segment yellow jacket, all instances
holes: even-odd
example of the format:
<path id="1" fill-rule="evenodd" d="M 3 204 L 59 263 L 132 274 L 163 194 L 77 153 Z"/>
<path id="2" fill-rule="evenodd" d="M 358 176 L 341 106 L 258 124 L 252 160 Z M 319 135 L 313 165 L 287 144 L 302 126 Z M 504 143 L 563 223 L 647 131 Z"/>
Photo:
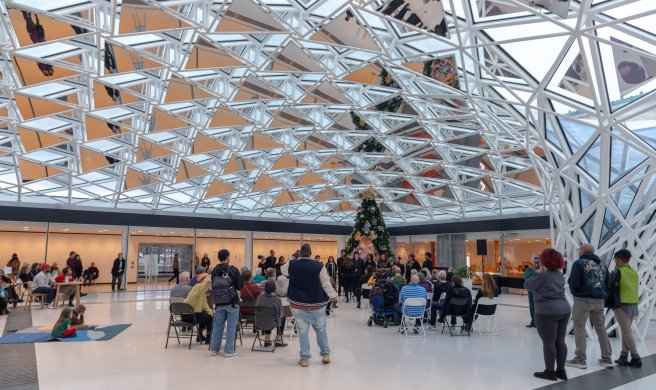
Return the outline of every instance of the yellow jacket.
<path id="1" fill-rule="evenodd" d="M 206 294 L 209 289 L 211 285 L 211 277 L 207 277 L 203 282 L 196 284 L 189 293 L 187 297 L 184 302 L 189 304 L 193 306 L 195 313 L 205 312 L 211 316 L 214 313 L 208 304 Z"/>

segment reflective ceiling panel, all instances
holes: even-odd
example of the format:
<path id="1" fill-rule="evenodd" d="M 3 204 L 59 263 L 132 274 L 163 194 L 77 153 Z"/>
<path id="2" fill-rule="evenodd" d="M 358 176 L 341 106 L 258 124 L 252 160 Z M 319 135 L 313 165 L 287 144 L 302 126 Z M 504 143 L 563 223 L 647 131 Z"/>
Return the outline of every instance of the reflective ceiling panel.
<path id="1" fill-rule="evenodd" d="M 626 124 L 627 111 L 653 102 L 656 81 L 656 39 L 648 27 L 656 25 L 654 6 L 651 1 L 461 0 L 320 0 L 116 0 L 0 1 L 0 197 L 1 201 L 195 213 L 201 215 L 273 218 L 351 224 L 360 203 L 359 194 L 373 187 L 388 225 L 542 212 L 558 197 L 548 191 L 551 170 L 574 153 L 579 168 L 589 173 L 580 183 L 617 182 L 653 157 L 655 119 L 638 109 Z M 604 112 L 612 126 L 608 146 L 598 127 Z M 612 164 L 601 163 L 603 149 L 624 157 Z M 627 210 L 632 192 L 625 190 L 617 201 Z"/>

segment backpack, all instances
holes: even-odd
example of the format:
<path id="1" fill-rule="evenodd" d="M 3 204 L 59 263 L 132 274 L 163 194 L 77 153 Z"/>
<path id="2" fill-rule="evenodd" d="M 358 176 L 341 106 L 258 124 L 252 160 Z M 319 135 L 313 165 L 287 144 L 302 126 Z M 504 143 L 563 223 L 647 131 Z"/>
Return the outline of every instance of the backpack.
<path id="1" fill-rule="evenodd" d="M 234 304 L 237 297 L 237 293 L 234 286 L 235 282 L 230 275 L 230 268 L 223 267 L 216 270 L 218 271 L 212 281 L 212 285 L 211 289 L 215 306 L 222 306 L 232 304 Z"/>

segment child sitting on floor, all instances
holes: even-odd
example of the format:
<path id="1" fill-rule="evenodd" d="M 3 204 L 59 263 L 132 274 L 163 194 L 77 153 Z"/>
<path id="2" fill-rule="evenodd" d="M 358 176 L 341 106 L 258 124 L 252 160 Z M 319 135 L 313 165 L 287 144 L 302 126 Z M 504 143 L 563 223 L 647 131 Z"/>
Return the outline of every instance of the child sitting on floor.
<path id="1" fill-rule="evenodd" d="M 75 327 L 77 330 L 86 329 L 89 327 L 85 323 L 84 314 L 86 310 L 86 306 L 83 304 L 77 306 L 72 310 L 71 319 L 71 325 Z"/>
<path id="2" fill-rule="evenodd" d="M 75 335 L 76 329 L 75 327 L 71 327 L 71 320 L 72 310 L 69 308 L 64 308 L 61 313 L 59 318 L 55 324 L 51 333 L 52 338 L 54 339 L 70 337 Z"/>

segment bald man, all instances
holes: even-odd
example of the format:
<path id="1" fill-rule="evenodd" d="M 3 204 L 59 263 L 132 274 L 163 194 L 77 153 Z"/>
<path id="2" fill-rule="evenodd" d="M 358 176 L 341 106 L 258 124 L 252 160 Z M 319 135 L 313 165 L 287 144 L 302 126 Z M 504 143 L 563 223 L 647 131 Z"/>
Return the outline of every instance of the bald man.
<path id="1" fill-rule="evenodd" d="M 399 296 L 399 301 L 395 306 L 396 309 L 394 317 L 395 325 L 398 326 L 401 324 L 402 312 L 402 306 L 406 299 L 411 298 L 427 298 L 427 293 L 424 287 L 418 285 L 419 281 L 419 275 L 412 275 L 409 284 L 401 288 Z M 408 311 L 409 315 L 418 317 L 423 315 L 424 307 L 419 307 L 414 311 Z M 421 321 L 419 318 L 415 324 L 415 333 L 419 333 L 417 328 L 421 325 Z"/>
<path id="2" fill-rule="evenodd" d="M 601 358 L 597 360 L 598 365 L 609 368 L 614 365 L 611 357 L 612 353 L 609 338 L 604 323 L 604 304 L 606 296 L 609 276 L 608 269 L 598 256 L 594 254 L 595 248 L 589 244 L 582 244 L 578 250 L 579 258 L 572 266 L 568 282 L 574 301 L 572 312 L 576 347 L 574 358 L 566 362 L 567 366 L 583 369 L 587 368 L 586 333 L 585 327 L 589 318 L 592 323 L 598 337 L 601 353 Z"/>

